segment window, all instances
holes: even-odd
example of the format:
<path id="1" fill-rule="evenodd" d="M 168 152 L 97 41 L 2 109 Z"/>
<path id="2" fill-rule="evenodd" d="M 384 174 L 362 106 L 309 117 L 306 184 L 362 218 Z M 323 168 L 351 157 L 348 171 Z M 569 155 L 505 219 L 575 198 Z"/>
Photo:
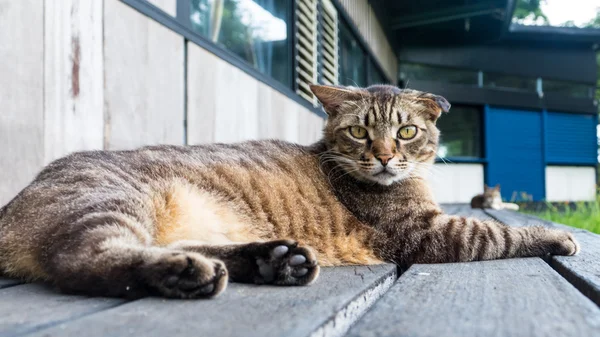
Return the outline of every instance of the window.
<path id="1" fill-rule="evenodd" d="M 341 19 L 339 26 L 340 54 L 339 84 L 362 87 L 367 86 L 366 69 L 366 54 L 362 47 L 346 22 Z"/>
<path id="2" fill-rule="evenodd" d="M 288 35 L 288 22 L 291 15 L 291 2 L 275 0 L 191 0 L 190 17 L 193 30 L 211 41 L 220 45 L 236 54 L 262 73 L 266 74 L 287 85 L 291 84 L 291 57 L 289 45 L 291 41 Z"/>
<path id="3" fill-rule="evenodd" d="M 385 75 L 379 69 L 372 60 L 369 64 L 369 67 L 370 81 L 369 85 L 378 84 L 388 84 L 388 80 L 387 80 Z"/>
<path id="4" fill-rule="evenodd" d="M 448 83 L 478 86 L 478 73 L 476 70 L 460 69 L 438 66 L 409 63 L 405 63 L 400 65 L 400 72 L 399 77 L 405 84 L 408 80 L 408 84 L 410 87 L 410 81 L 414 80 L 419 81 L 434 81 L 444 83 Z"/>
<path id="5" fill-rule="evenodd" d="M 483 157 L 482 148 L 482 114 L 480 108 L 473 106 L 458 106 L 454 105 L 452 108 L 452 113 L 442 115 L 437 122 L 437 126 L 441 132 L 441 137 L 438 152 L 438 156 L 442 158 L 464 157 L 479 158 Z"/>
<path id="6" fill-rule="evenodd" d="M 505 89 L 521 91 L 536 92 L 537 81 L 536 78 L 525 77 L 521 76 L 492 73 L 486 73 L 482 74 L 484 79 L 483 83 L 485 87 Z"/>
<path id="7" fill-rule="evenodd" d="M 550 94 L 556 93 L 564 95 L 573 97 L 586 98 L 594 98 L 594 87 L 589 85 L 577 83 L 563 81 L 549 80 L 543 79 L 542 82 L 543 92 Z"/>

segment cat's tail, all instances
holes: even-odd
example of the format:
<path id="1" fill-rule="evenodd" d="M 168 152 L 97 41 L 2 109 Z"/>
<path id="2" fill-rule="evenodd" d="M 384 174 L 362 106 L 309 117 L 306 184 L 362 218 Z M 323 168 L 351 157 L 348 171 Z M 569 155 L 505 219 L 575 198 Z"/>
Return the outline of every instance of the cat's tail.
<path id="1" fill-rule="evenodd" d="M 518 211 L 520 207 L 517 204 L 513 203 L 503 203 L 503 207 L 504 209 Z"/>

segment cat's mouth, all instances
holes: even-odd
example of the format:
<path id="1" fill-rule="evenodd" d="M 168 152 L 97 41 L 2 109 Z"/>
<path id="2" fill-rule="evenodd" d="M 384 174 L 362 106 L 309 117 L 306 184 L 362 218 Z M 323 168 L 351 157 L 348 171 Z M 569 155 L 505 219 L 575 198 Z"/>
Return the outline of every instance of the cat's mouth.
<path id="1" fill-rule="evenodd" d="M 392 177 L 396 175 L 396 174 L 390 171 L 387 167 L 383 167 L 380 171 L 374 174 L 373 175 L 373 176 L 378 177 L 384 177 L 382 178 Z"/>

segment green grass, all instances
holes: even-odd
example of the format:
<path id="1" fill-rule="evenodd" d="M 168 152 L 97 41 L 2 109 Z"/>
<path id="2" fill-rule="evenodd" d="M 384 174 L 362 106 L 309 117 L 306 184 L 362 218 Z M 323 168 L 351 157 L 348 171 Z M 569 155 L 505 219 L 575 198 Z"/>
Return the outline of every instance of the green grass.
<path id="1" fill-rule="evenodd" d="M 576 203 L 575 208 L 573 209 L 566 207 L 560 209 L 554 205 L 548 203 L 548 209 L 544 211 L 538 212 L 525 211 L 525 213 L 531 214 L 536 216 L 553 222 L 584 229 L 600 234 L 600 196 L 598 196 L 595 202 L 583 203 L 585 202 Z"/>

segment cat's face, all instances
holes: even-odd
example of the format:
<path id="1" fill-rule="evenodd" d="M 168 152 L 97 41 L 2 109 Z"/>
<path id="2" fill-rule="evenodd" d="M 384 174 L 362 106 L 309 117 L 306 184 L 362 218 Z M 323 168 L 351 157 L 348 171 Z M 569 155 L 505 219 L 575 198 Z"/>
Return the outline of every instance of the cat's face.
<path id="1" fill-rule="evenodd" d="M 435 122 L 443 111 L 449 111 L 450 105 L 443 97 L 412 90 L 402 90 L 392 86 L 372 86 L 366 89 L 346 87 L 320 86 L 314 85 L 310 87 L 321 102 L 328 115 L 324 136 L 330 151 L 322 156 L 326 160 L 334 160 L 338 166 L 357 179 L 364 181 L 369 181 L 384 185 L 389 185 L 410 177 L 422 176 L 435 159 L 439 135 Z"/>
<path id="2" fill-rule="evenodd" d="M 495 187 L 490 187 L 486 185 L 484 187 L 484 198 L 486 202 L 490 205 L 501 205 L 502 203 L 502 199 L 500 189 L 500 185 L 496 185 Z"/>

